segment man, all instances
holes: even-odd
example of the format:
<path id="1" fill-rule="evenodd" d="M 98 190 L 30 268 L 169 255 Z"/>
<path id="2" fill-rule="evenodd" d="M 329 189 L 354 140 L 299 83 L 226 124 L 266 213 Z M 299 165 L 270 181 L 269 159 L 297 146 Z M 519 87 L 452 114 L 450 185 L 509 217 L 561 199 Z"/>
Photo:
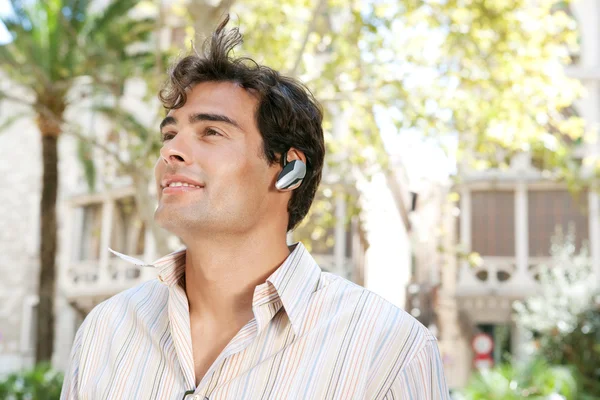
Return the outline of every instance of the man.
<path id="1" fill-rule="evenodd" d="M 163 144 L 155 169 L 159 203 L 154 217 L 159 224 L 180 238 L 186 247 L 151 264 L 158 269 L 158 279 L 134 287 L 103 302 L 91 312 L 77 332 L 61 398 L 65 399 L 449 399 L 435 338 L 413 318 L 376 295 L 340 277 L 322 272 L 301 243 L 288 248 L 285 235 L 305 217 L 320 181 L 324 155 L 321 109 L 308 90 L 296 81 L 248 59 L 232 59 L 231 50 L 243 40 L 237 29 L 226 30 L 227 17 L 207 44 L 203 55 L 187 56 L 176 65 L 160 97 L 169 113 L 161 124 Z M 145 263 L 120 254 L 137 264 Z"/>

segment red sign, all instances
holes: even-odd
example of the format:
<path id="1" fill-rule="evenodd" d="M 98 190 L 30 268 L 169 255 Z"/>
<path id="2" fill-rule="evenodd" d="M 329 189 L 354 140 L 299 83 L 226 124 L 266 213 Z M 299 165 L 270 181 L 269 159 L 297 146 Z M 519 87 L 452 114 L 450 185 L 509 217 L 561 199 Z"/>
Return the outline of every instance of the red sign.
<path id="1" fill-rule="evenodd" d="M 473 364 L 476 369 L 488 369 L 493 367 L 494 363 L 494 362 L 491 356 L 487 355 L 488 356 L 476 356 L 474 360 Z"/>
<path id="2" fill-rule="evenodd" d="M 481 333 L 474 336 L 472 343 L 472 347 L 475 354 L 489 354 L 492 352 L 494 343 L 492 338 L 489 334 Z"/>
<path id="3" fill-rule="evenodd" d="M 472 341 L 472 348 L 475 354 L 473 362 L 475 368 L 480 369 L 485 369 L 493 367 L 494 361 L 493 363 L 492 353 L 494 346 L 493 338 L 489 334 L 481 333 L 475 336 Z"/>

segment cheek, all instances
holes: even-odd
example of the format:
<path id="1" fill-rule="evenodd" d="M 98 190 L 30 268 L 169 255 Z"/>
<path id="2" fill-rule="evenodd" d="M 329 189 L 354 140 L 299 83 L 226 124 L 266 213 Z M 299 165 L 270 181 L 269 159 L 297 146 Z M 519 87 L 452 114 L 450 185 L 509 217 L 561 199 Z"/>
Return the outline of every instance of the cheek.
<path id="1" fill-rule="evenodd" d="M 239 177 L 240 179 L 254 175 L 258 165 L 258 158 L 255 151 L 249 143 L 240 141 L 225 147 L 204 152 L 205 167 L 211 169 L 218 167 L 221 172 L 227 175 L 231 178 Z"/>
<path id="2" fill-rule="evenodd" d="M 239 141 L 228 146 L 200 149 L 195 155 L 200 167 L 206 174 L 209 184 L 216 189 L 215 193 L 224 194 L 228 192 L 233 196 L 241 198 L 246 198 L 252 193 L 269 191 L 272 172 L 267 162 L 261 155 L 262 147 L 258 148 L 258 144 L 247 141 Z"/>
<path id="3" fill-rule="evenodd" d="M 227 169 L 228 181 L 234 189 L 236 197 L 248 199 L 249 196 L 258 197 L 269 191 L 270 181 L 270 177 L 269 168 L 265 160 L 259 158 L 254 154 L 243 156 L 231 161 Z"/>
<path id="4" fill-rule="evenodd" d="M 242 196 L 244 195 L 244 191 L 253 190 L 259 184 L 256 166 L 249 159 L 239 158 L 238 159 L 230 161 L 226 167 L 225 173 L 228 177 L 227 181 L 238 189 L 235 191 L 240 191 Z"/>

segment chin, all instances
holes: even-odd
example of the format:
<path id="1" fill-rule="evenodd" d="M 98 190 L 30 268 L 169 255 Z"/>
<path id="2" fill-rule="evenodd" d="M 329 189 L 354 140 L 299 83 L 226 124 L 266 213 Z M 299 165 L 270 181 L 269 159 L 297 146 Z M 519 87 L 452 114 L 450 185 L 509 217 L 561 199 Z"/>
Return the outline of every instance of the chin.
<path id="1" fill-rule="evenodd" d="M 187 232 L 201 230 L 207 226 L 207 219 L 196 215 L 192 216 L 186 213 L 178 212 L 174 210 L 167 210 L 158 208 L 155 214 L 154 219 L 156 223 L 164 229 L 178 236 Z"/>
<path id="2" fill-rule="evenodd" d="M 158 225 L 167 230 L 171 232 L 178 227 L 182 226 L 182 221 L 186 220 L 184 216 L 179 213 L 159 207 L 156 211 L 154 216 L 154 220 Z"/>

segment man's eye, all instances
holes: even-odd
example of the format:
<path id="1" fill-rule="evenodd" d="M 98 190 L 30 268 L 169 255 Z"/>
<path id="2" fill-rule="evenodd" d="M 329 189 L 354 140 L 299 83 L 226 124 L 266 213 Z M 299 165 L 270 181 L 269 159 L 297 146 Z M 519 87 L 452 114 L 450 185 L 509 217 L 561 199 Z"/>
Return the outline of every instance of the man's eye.
<path id="1" fill-rule="evenodd" d="M 173 138 L 176 135 L 172 132 L 167 132 L 165 133 L 161 133 L 161 140 L 164 142 Z"/>
<path id="2" fill-rule="evenodd" d="M 208 136 L 223 136 L 219 132 L 213 129 L 209 128 L 205 130 L 205 135 Z"/>

